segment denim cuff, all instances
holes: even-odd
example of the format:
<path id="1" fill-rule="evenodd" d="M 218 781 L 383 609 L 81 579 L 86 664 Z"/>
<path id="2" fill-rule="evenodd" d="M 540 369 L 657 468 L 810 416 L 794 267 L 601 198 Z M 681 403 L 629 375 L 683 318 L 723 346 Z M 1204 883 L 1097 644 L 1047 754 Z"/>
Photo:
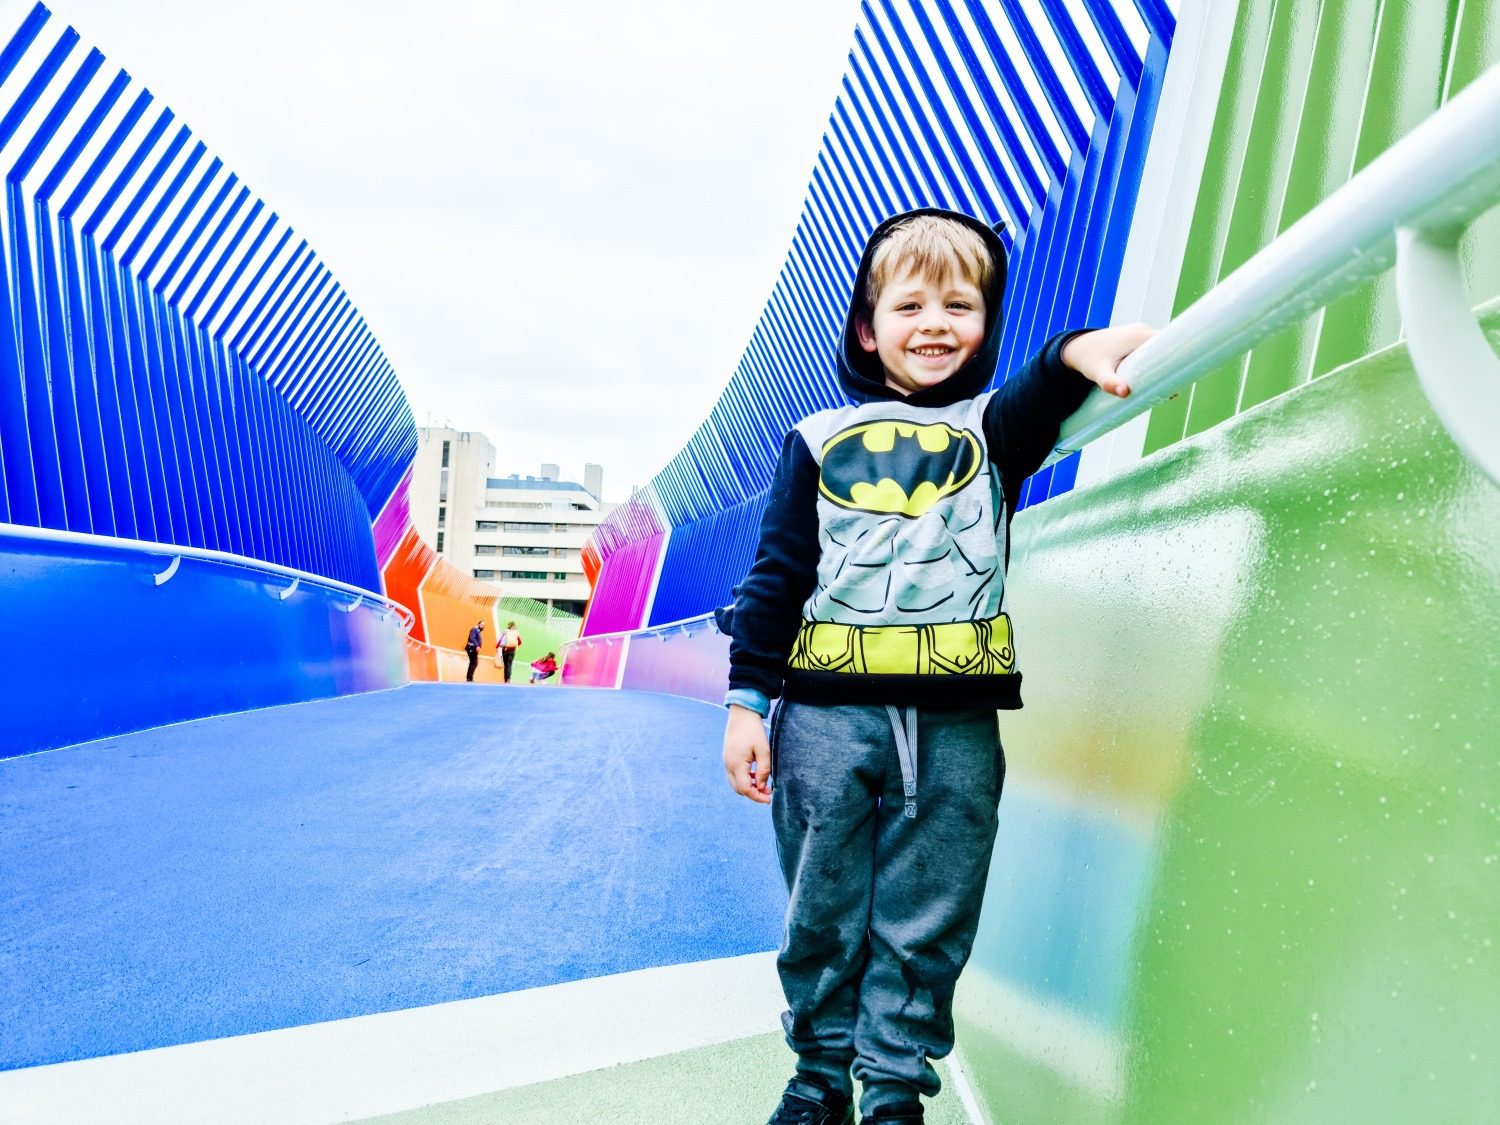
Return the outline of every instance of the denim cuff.
<path id="1" fill-rule="evenodd" d="M 724 706 L 738 705 L 753 711 L 764 717 L 769 712 L 769 698 L 763 693 L 757 690 L 745 688 L 729 689 L 724 700 Z"/>

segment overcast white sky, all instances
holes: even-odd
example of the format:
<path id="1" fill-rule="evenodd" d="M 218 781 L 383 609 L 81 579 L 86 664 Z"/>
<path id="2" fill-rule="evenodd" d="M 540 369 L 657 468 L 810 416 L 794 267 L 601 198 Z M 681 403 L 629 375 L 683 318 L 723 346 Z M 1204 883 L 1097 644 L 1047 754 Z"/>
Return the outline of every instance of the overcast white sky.
<path id="1" fill-rule="evenodd" d="M 648 481 L 694 430 L 729 377 L 779 271 L 844 66 L 858 12 L 854 0 L 701 0 L 694 2 L 393 3 L 386 0 L 53 0 L 53 11 L 159 95 L 257 193 L 307 237 L 364 314 L 401 378 L 417 420 L 485 432 L 499 447 L 499 472 L 535 473 L 545 460 L 579 480 L 585 460 L 602 463 L 608 500 Z"/>

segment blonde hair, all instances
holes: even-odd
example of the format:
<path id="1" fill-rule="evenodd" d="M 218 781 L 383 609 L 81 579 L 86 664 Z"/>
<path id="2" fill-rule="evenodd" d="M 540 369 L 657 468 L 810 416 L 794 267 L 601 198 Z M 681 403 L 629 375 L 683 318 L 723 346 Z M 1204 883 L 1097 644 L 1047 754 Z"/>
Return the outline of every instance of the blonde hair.
<path id="1" fill-rule="evenodd" d="M 898 223 L 881 239 L 872 256 L 866 283 L 865 312 L 871 315 L 885 286 L 908 270 L 931 284 L 939 284 L 956 273 L 986 295 L 995 271 L 995 263 L 990 249 L 981 235 L 971 227 L 954 220 L 932 215 L 919 215 Z"/>

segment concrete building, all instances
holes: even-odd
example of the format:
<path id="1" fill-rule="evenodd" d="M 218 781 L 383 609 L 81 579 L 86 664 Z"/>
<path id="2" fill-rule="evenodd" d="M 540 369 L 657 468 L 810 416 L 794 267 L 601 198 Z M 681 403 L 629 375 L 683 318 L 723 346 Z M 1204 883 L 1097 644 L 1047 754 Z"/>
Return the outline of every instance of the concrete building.
<path id="1" fill-rule="evenodd" d="M 485 435 L 442 427 L 418 427 L 419 444 L 410 496 L 413 524 L 440 556 L 462 571 L 499 586 L 503 596 L 529 597 L 564 611 L 581 614 L 590 591 L 582 566 L 581 551 L 594 527 L 613 506 L 602 503 L 602 467 L 592 464 L 584 466 L 584 484 L 561 479 L 560 466 L 545 463 L 539 476 L 496 476 L 496 450 Z"/>

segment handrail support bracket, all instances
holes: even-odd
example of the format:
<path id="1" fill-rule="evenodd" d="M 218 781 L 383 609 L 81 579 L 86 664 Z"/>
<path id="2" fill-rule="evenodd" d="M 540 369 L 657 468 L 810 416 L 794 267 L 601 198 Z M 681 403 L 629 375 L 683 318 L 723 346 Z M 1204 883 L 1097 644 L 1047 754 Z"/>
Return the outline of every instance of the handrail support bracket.
<path id="1" fill-rule="evenodd" d="M 1495 483 L 1500 485 L 1500 361 L 1473 315 L 1458 248 L 1463 228 L 1424 230 L 1406 227 L 1396 232 L 1395 280 L 1408 351 L 1421 386 L 1437 416 L 1461 450 Z"/>

